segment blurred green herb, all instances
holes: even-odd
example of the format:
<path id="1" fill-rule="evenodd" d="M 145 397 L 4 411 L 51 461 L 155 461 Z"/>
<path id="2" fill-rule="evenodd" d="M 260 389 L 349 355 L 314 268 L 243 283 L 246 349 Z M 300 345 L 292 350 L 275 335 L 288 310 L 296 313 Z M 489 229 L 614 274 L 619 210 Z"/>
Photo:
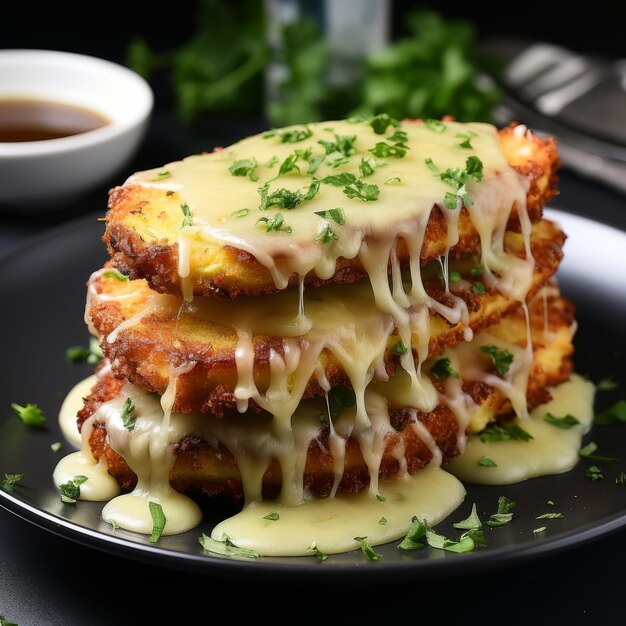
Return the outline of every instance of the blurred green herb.
<path id="1" fill-rule="evenodd" d="M 252 0 L 228 3 L 217 0 L 200 0 L 195 31 L 189 39 L 172 50 L 162 52 L 153 50 L 145 39 L 135 37 L 128 46 L 127 65 L 151 81 L 161 71 L 169 82 L 177 111 L 182 121 L 191 122 L 206 113 L 265 115 L 274 127 L 361 115 L 387 114 L 397 119 L 418 117 L 436 120 L 448 114 L 460 121 L 492 121 L 492 111 L 502 96 L 495 82 L 486 77 L 497 72 L 498 60 L 479 52 L 473 25 L 469 20 L 448 20 L 432 9 L 419 8 L 408 11 L 404 17 L 407 34 L 397 37 L 381 50 L 364 59 L 352 82 L 337 87 L 326 80 L 331 61 L 330 46 L 316 22 L 305 15 L 278 28 L 275 37 L 268 37 L 268 25 L 263 3 Z M 266 69 L 271 62 L 276 80 L 266 81 Z M 264 93 L 269 81 L 275 93 Z"/>

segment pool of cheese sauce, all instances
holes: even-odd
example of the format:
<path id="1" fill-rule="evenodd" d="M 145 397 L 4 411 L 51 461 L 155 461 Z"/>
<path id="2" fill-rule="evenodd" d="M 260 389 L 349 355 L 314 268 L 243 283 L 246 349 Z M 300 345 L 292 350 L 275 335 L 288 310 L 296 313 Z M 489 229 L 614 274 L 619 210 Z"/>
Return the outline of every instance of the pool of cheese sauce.
<path id="1" fill-rule="evenodd" d="M 356 537 L 366 537 L 372 545 L 379 545 L 399 539 L 405 535 L 413 517 L 426 520 L 432 525 L 439 523 L 459 507 L 466 495 L 465 483 L 505 485 L 537 477 L 567 472 L 576 465 L 582 437 L 591 428 L 595 389 L 593 384 L 575 373 L 569 381 L 555 388 L 550 402 L 534 409 L 528 418 L 515 420 L 535 438 L 529 441 L 483 442 L 476 436 L 469 437 L 463 454 L 443 468 L 435 466 L 428 467 L 411 476 L 380 482 L 378 498 L 367 491 L 317 500 L 306 500 L 298 506 L 282 506 L 272 501 L 255 501 L 244 506 L 240 512 L 216 525 L 212 532 L 212 538 L 221 539 L 226 535 L 238 546 L 250 548 L 265 556 L 294 556 L 311 554 L 311 545 L 328 554 L 345 552 L 359 547 Z M 91 456 L 79 449 L 60 461 L 54 472 L 54 482 L 58 485 L 81 473 L 90 479 L 81 485 L 81 499 L 107 501 L 103 511 L 103 518 L 131 531 L 147 534 L 152 533 L 152 521 L 149 513 L 148 498 L 161 503 L 167 520 L 164 534 L 175 534 L 193 529 L 201 522 L 201 513 L 195 502 L 165 486 L 155 493 L 140 489 L 120 496 L 117 484 Z M 59 417 L 62 429 L 71 442 L 78 446 L 80 438 L 72 424 L 82 398 L 95 379 L 91 377 L 72 389 L 65 400 Z M 551 425 L 542 418 L 548 411 L 557 417 L 569 414 L 578 418 L 580 424 L 566 430 Z M 483 454 L 495 461 L 498 467 L 482 467 L 476 462 Z M 278 520 L 265 519 L 266 515 L 278 513 Z"/>

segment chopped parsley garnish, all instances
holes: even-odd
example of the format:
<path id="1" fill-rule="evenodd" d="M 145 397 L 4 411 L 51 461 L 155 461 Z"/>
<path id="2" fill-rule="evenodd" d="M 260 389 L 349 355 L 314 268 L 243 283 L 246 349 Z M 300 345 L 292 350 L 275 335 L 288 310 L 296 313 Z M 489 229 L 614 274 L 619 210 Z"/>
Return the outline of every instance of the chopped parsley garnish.
<path id="1" fill-rule="evenodd" d="M 263 519 L 269 520 L 271 521 L 275 521 L 279 519 L 279 513 L 275 512 L 271 512 L 264 516 L 263 515 Z"/>
<path id="2" fill-rule="evenodd" d="M 58 452 L 62 447 L 62 443 L 58 441 L 54 442 L 53 442 L 50 447 L 53 452 Z"/>
<path id="3" fill-rule="evenodd" d="M 258 181 L 259 177 L 257 172 L 258 162 L 253 158 L 249 159 L 244 159 L 236 160 L 229 168 L 229 170 L 233 176 L 247 176 L 252 181 Z"/>
<path id="4" fill-rule="evenodd" d="M 472 149 L 471 140 L 478 134 L 470 130 L 465 133 L 458 133 L 454 136 L 463 140 L 458 146 L 464 148 L 468 149 Z"/>
<path id="5" fill-rule="evenodd" d="M 78 475 L 67 482 L 60 485 L 59 487 L 61 494 L 61 499 L 63 503 L 74 504 L 80 497 L 81 490 L 79 486 L 89 479 L 83 475 Z"/>
<path id="6" fill-rule="evenodd" d="M 497 464 L 490 458 L 484 455 L 477 460 L 477 464 L 484 467 L 497 467 Z"/>
<path id="7" fill-rule="evenodd" d="M 171 177 L 171 173 L 167 170 L 164 170 L 157 172 L 154 177 L 150 180 L 152 181 L 157 181 L 165 179 Z"/>
<path id="8" fill-rule="evenodd" d="M 347 162 L 346 158 L 355 154 L 356 150 L 353 145 L 357 138 L 357 135 L 349 135 L 341 136 L 335 134 L 335 142 L 331 142 L 323 140 L 319 140 L 318 143 L 323 146 L 327 155 L 331 155 L 335 152 L 344 157 L 341 161 L 343 163 Z"/>
<path id="9" fill-rule="evenodd" d="M 280 188 L 270 193 L 269 190 L 269 183 L 266 183 L 258 189 L 261 199 L 259 209 L 263 211 L 272 207 L 276 207 L 288 210 L 293 210 L 304 202 L 312 199 L 318 193 L 320 186 L 320 181 L 314 181 L 305 192 L 298 190 L 294 191 L 284 188 Z"/>
<path id="10" fill-rule="evenodd" d="M 319 550 L 315 542 L 312 542 L 310 546 L 307 548 L 307 552 L 312 552 L 318 560 L 323 561 L 327 559 L 328 555 Z"/>
<path id="11" fill-rule="evenodd" d="M 546 513 L 538 516 L 534 519 L 540 520 L 541 519 L 563 519 L 564 517 L 565 516 L 561 513 L 555 513 L 549 512 L 551 513 Z"/>
<path id="12" fill-rule="evenodd" d="M 315 238 L 316 241 L 320 241 L 326 245 L 331 244 L 335 240 L 339 238 L 332 229 L 330 225 L 326 224 L 318 234 Z"/>
<path id="13" fill-rule="evenodd" d="M 605 425 L 614 424 L 620 422 L 626 422 L 626 400 L 621 399 L 608 409 L 594 416 L 594 425 Z"/>
<path id="14" fill-rule="evenodd" d="M 490 357 L 495 368 L 498 374 L 505 375 L 508 371 L 510 366 L 513 361 L 514 357 L 510 351 L 506 349 L 501 350 L 497 348 L 497 346 L 489 344 L 481 346 L 480 350 L 485 353 Z"/>
<path id="15" fill-rule="evenodd" d="M 476 156 L 471 156 L 466 159 L 466 165 L 464 170 L 448 168 L 444 171 L 440 171 L 431 158 L 425 160 L 426 165 L 445 183 L 456 189 L 456 194 L 446 194 L 444 201 L 444 206 L 449 209 L 452 210 L 457 208 L 457 198 L 461 199 L 467 208 L 471 208 L 473 203 L 467 192 L 466 185 L 471 180 L 478 182 L 482 181 L 483 175 L 483 162 Z"/>
<path id="16" fill-rule="evenodd" d="M 343 188 L 343 192 L 351 199 L 356 198 L 365 202 L 368 201 L 374 201 L 378 199 L 380 192 L 378 185 L 364 183 L 360 180 L 356 180 Z"/>
<path id="17" fill-rule="evenodd" d="M 135 409 L 135 405 L 131 397 L 127 397 L 123 405 L 120 417 L 124 427 L 128 430 L 134 430 L 135 426 L 135 420 L 132 416 Z"/>
<path id="18" fill-rule="evenodd" d="M 618 477 L 616 477 L 615 482 L 618 485 L 622 486 L 626 485 L 626 473 L 622 471 Z"/>
<path id="19" fill-rule="evenodd" d="M 292 229 L 290 226 L 284 225 L 284 219 L 281 213 L 276 213 L 270 218 L 266 217 L 262 217 L 257 220 L 256 223 L 265 223 L 265 232 L 282 232 L 291 233 Z"/>
<path id="20" fill-rule="evenodd" d="M 4 490 L 9 491 L 13 491 L 14 486 L 23 478 L 24 474 L 22 473 L 5 473 L 1 485 Z"/>
<path id="21" fill-rule="evenodd" d="M 480 432 L 479 438 L 484 442 L 500 442 L 510 440 L 528 441 L 534 439 L 533 436 L 517 424 L 507 424 L 503 425 L 497 424 L 490 424 Z"/>
<path id="22" fill-rule="evenodd" d="M 302 154 L 301 151 L 296 151 L 285 158 L 281 165 L 279 169 L 278 176 L 282 176 L 296 169 L 300 174 L 300 170 L 297 163 L 298 163 L 299 153 Z"/>
<path id="23" fill-rule="evenodd" d="M 102 274 L 103 278 L 108 279 L 113 279 L 119 282 L 128 282 L 129 278 L 127 275 L 123 274 L 116 269 L 105 269 Z"/>
<path id="24" fill-rule="evenodd" d="M 425 124 L 428 129 L 434 132 L 441 133 L 446 130 L 446 125 L 440 120 L 430 118 L 425 120 Z"/>
<path id="25" fill-rule="evenodd" d="M 370 561 L 377 561 L 381 559 L 382 555 L 376 552 L 371 545 L 367 540 L 367 537 L 354 537 L 354 540 L 358 541 L 360 546 L 361 550 Z"/>
<path id="26" fill-rule="evenodd" d="M 420 520 L 413 518 L 411 527 L 402 541 L 396 548 L 403 550 L 414 550 L 424 547 L 423 539 L 431 547 L 457 553 L 466 553 L 471 551 L 476 547 L 485 547 L 484 533 L 478 528 L 474 527 L 461 535 L 458 542 L 447 538 L 433 531 L 429 526 L 426 520 Z"/>
<path id="27" fill-rule="evenodd" d="M 397 354 L 402 355 L 406 354 L 408 352 L 408 348 L 407 347 L 402 340 L 399 340 L 393 347 L 393 351 Z"/>
<path id="28" fill-rule="evenodd" d="M 390 144 L 386 142 L 377 142 L 374 148 L 370 148 L 369 151 L 375 156 L 379 158 L 384 158 L 391 157 L 400 158 L 404 157 L 409 148 L 409 147 L 402 143 Z"/>
<path id="29" fill-rule="evenodd" d="M 337 208 L 321 211 L 316 211 L 315 214 L 325 219 L 329 219 L 340 225 L 345 225 L 345 214 L 343 208 L 337 206 Z"/>
<path id="30" fill-rule="evenodd" d="M 347 172 L 343 172 L 339 174 L 327 176 L 321 180 L 322 183 L 327 184 L 334 186 L 346 186 L 356 182 L 357 179 L 355 175 Z"/>
<path id="31" fill-rule="evenodd" d="M 328 393 L 328 398 L 331 414 L 334 417 L 339 416 L 343 411 L 356 405 L 356 396 L 354 390 L 343 385 L 339 385 L 330 389 Z"/>
<path id="32" fill-rule="evenodd" d="M 380 494 L 377 494 L 376 497 L 377 501 L 382 502 L 386 502 L 386 498 Z"/>
<path id="33" fill-rule="evenodd" d="M 459 378 L 459 374 L 451 367 L 451 362 L 449 358 L 442 358 L 437 360 L 433 366 L 430 371 L 436 379 L 441 380 L 445 379 L 451 376 L 455 378 Z"/>
<path id="34" fill-rule="evenodd" d="M 181 210 L 184 216 L 181 224 L 181 228 L 188 227 L 192 225 L 192 219 L 193 219 L 190 207 L 186 203 L 181 205 Z"/>
<path id="35" fill-rule="evenodd" d="M 381 525 L 386 525 L 387 523 L 387 519 L 385 517 L 381 517 L 378 523 Z"/>
<path id="36" fill-rule="evenodd" d="M 384 134 L 389 126 L 398 127 L 400 122 L 396 119 L 391 117 L 386 113 L 381 113 L 374 116 L 366 122 L 371 126 L 375 133 L 380 135 Z"/>
<path id="37" fill-rule="evenodd" d="M 562 417 L 558 417 L 548 412 L 544 415 L 543 420 L 552 425 L 562 429 L 569 429 L 576 425 L 580 425 L 580 421 L 575 417 L 569 414 Z"/>
<path id="38" fill-rule="evenodd" d="M 599 381 L 596 385 L 596 389 L 601 391 L 605 391 L 617 389 L 619 385 L 613 378 L 614 377 L 609 376 Z"/>
<path id="39" fill-rule="evenodd" d="M 231 213 L 231 217 L 240 218 L 240 217 L 244 217 L 248 215 L 250 211 L 248 208 L 242 208 Z"/>
<path id="40" fill-rule="evenodd" d="M 602 480 L 604 477 L 599 467 L 593 465 L 588 468 L 585 473 L 587 477 L 593 481 Z"/>
<path id="41" fill-rule="evenodd" d="M 46 419 L 42 411 L 37 404 L 29 403 L 23 406 L 16 403 L 11 403 L 11 407 L 16 414 L 22 421 L 25 425 L 35 427 L 42 427 L 45 423 Z"/>
<path id="42" fill-rule="evenodd" d="M 614 462 L 618 460 L 616 457 L 610 457 L 595 455 L 594 453 L 597 449 L 597 444 L 593 441 L 582 447 L 579 451 L 579 455 L 584 458 L 600 462 Z"/>
<path id="43" fill-rule="evenodd" d="M 313 135 L 313 131 L 306 126 L 301 129 L 274 129 L 264 134 L 263 138 L 279 137 L 282 143 L 293 144 L 305 140 Z"/>
<path id="44" fill-rule="evenodd" d="M 166 524 L 166 519 L 161 505 L 153 501 L 149 501 L 149 509 L 153 524 L 152 533 L 149 539 L 150 543 L 157 543 L 159 540 L 162 534 Z"/>
<path id="45" fill-rule="evenodd" d="M 473 529 L 477 529 L 482 527 L 482 523 L 477 513 L 476 505 L 475 502 L 472 506 L 470 515 L 466 519 L 459 522 L 453 524 L 453 528 L 468 530 Z"/>
<path id="46" fill-rule="evenodd" d="M 536 534 L 542 533 L 546 531 L 547 527 L 546 526 L 542 526 L 535 529 L 533 529 L 533 533 Z"/>
<path id="47" fill-rule="evenodd" d="M 377 160 L 375 157 L 366 156 L 361 158 L 361 162 L 359 165 L 359 169 L 360 173 L 363 178 L 367 177 L 373 174 L 376 168 L 387 164 L 383 161 Z"/>
<path id="48" fill-rule="evenodd" d="M 218 556 L 233 558 L 242 558 L 256 560 L 260 558 L 260 554 L 251 549 L 238 547 L 229 539 L 227 535 L 223 535 L 223 540 L 216 540 L 202 532 L 202 535 L 198 538 L 199 542 L 205 551 Z"/>
<path id="49" fill-rule="evenodd" d="M 491 515 L 489 520 L 485 523 L 489 526 L 496 527 L 510 523 L 514 517 L 512 512 L 516 505 L 515 502 L 502 495 L 498 500 L 498 505 L 497 512 Z"/>
<path id="50" fill-rule="evenodd" d="M 65 353 L 65 356 L 68 361 L 72 363 L 86 362 L 88 364 L 94 365 L 99 363 L 103 357 L 103 354 L 97 338 L 92 336 L 90 337 L 88 347 L 82 346 L 72 346 L 68 348 Z"/>
<path id="51" fill-rule="evenodd" d="M 480 296 L 486 294 L 486 290 L 483 283 L 481 281 L 477 281 L 473 284 L 472 289 L 473 293 Z"/>
<path id="52" fill-rule="evenodd" d="M 398 177 L 392 177 L 388 179 L 387 179 L 384 184 L 387 185 L 393 185 L 401 183 L 401 179 Z"/>

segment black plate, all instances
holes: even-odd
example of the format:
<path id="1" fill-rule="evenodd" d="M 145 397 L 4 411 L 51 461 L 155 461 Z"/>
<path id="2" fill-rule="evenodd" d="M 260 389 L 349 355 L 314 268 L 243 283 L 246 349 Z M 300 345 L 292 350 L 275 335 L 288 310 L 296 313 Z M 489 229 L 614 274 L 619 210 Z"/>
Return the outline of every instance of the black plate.
<path id="1" fill-rule="evenodd" d="M 102 223 L 93 215 L 39 237 L 0 260 L 2 280 L 0 317 L 5 363 L 0 391 L 0 478 L 6 473 L 24 473 L 24 478 L 12 493 L 0 489 L 0 505 L 35 525 L 83 545 L 135 559 L 226 576 L 316 576 L 391 577 L 409 574 L 414 579 L 479 571 L 516 561 L 554 553 L 626 527 L 626 488 L 615 483 L 626 463 L 601 464 L 605 480 L 592 481 L 584 474 L 590 463 L 584 460 L 568 473 L 501 487 L 467 485 L 467 496 L 462 506 L 436 529 L 446 536 L 459 536 L 452 523 L 466 518 L 474 502 L 483 521 L 496 511 L 498 497 L 504 495 L 517 502 L 514 521 L 505 527 L 485 529 L 487 547 L 460 555 L 429 548 L 407 554 L 397 550 L 395 543 L 377 548 L 383 559 L 370 563 L 360 551 L 331 556 L 324 563 L 312 558 L 263 558 L 255 562 L 215 558 L 205 555 L 197 539 L 201 532 L 209 533 L 214 523 L 229 511 L 223 504 L 216 505 L 199 528 L 177 536 L 164 537 L 154 546 L 142 536 L 112 528 L 100 520 L 101 503 L 80 502 L 76 505 L 62 505 L 51 475 L 60 456 L 71 450 L 67 441 L 59 453 L 51 452 L 50 444 L 64 439 L 55 419 L 64 396 L 75 383 L 92 372 L 89 366 L 67 364 L 64 356 L 67 346 L 87 343 L 88 335 L 83 319 L 86 280 L 107 258 L 101 239 Z M 596 381 L 611 375 L 624 390 L 626 383 L 623 324 L 626 315 L 626 233 L 580 217 L 552 210 L 545 213 L 558 221 L 569 236 L 559 276 L 563 291 L 577 304 L 579 328 L 576 338 L 576 370 Z M 599 454 L 626 459 L 626 426 L 597 426 L 584 440 L 597 442 Z M 10 402 L 39 404 L 48 418 L 44 429 L 27 428 L 9 409 Z M 598 392 L 596 407 L 600 411 L 616 401 L 620 390 Z M 550 511 L 563 512 L 564 519 L 536 521 L 537 516 Z M 532 530 L 545 524 L 547 531 L 537 536 Z"/>

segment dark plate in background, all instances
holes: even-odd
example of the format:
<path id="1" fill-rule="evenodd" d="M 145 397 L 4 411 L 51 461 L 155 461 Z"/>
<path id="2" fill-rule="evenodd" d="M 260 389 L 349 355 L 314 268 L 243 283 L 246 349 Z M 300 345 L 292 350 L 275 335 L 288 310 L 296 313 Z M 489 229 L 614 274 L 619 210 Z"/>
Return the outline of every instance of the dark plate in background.
<path id="1" fill-rule="evenodd" d="M 384 556 L 379 562 L 369 562 L 360 551 L 331 556 L 322 563 L 313 558 L 263 558 L 255 562 L 221 559 L 205 555 L 197 540 L 201 532 L 209 533 L 214 523 L 233 510 L 218 503 L 198 528 L 182 535 L 163 537 L 155 546 L 142 536 L 112 528 L 100 520 L 101 503 L 80 502 L 75 506 L 62 504 L 51 477 L 56 463 L 72 447 L 63 438 L 56 419 L 63 397 L 75 383 L 92 372 L 89 367 L 67 364 L 64 356 L 67 346 L 87 343 L 88 335 L 83 319 L 86 282 L 91 272 L 99 268 L 107 257 L 101 240 L 102 224 L 93 215 L 47 233 L 0 260 L 2 306 L 0 312 L 5 359 L 0 404 L 0 478 L 6 473 L 24 473 L 24 477 L 13 492 L 0 491 L 0 505 L 37 526 L 80 544 L 130 558 L 226 576 L 322 577 L 344 576 L 373 578 L 410 575 L 412 579 L 473 572 L 549 554 L 598 538 L 626 526 L 626 488 L 615 484 L 615 478 L 626 469 L 626 426 L 596 427 L 584 440 L 598 443 L 598 454 L 620 458 L 618 463 L 602 465 L 605 480 L 591 481 L 584 473 L 591 463 L 583 459 L 571 472 L 501 487 L 468 485 L 465 503 L 436 529 L 454 539 L 459 533 L 451 524 L 467 517 L 474 502 L 483 521 L 496 512 L 498 497 L 503 495 L 517 502 L 513 523 L 499 528 L 485 528 L 487 547 L 462 556 L 430 548 L 406 554 L 397 550 L 396 542 L 376 549 Z M 576 370 L 596 381 L 612 375 L 623 390 L 626 386 L 623 323 L 626 313 L 626 233 L 558 210 L 545 213 L 559 222 L 569 236 L 559 276 L 564 293 L 576 303 L 579 328 L 576 341 Z M 45 429 L 26 428 L 8 407 L 11 402 L 39 404 L 48 417 Z M 619 390 L 598 392 L 596 407 L 600 411 L 617 400 Z M 535 520 L 545 512 L 563 512 L 562 520 Z M 65 442 L 61 451 L 53 454 L 49 445 L 56 440 Z M 536 536 L 532 529 L 545 525 L 547 532 Z"/>

